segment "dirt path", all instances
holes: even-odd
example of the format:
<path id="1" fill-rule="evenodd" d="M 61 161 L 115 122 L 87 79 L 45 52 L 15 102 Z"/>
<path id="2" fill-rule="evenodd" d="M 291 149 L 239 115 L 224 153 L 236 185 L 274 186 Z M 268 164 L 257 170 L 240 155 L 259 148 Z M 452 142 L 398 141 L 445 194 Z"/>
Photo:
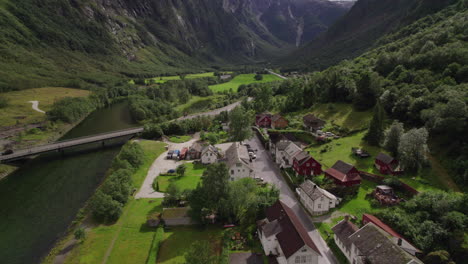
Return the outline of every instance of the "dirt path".
<path id="1" fill-rule="evenodd" d="M 45 114 L 46 112 L 40 109 L 39 109 L 38 105 L 39 107 L 39 101 L 30 101 L 28 102 L 33 104 L 32 105 L 33 110 L 34 110 L 41 113 Z"/>
<path id="2" fill-rule="evenodd" d="M 457 185 L 453 180 L 446 170 L 440 163 L 440 161 L 432 156 L 433 155 L 427 154 L 428 158 L 431 164 L 432 168 L 437 176 L 441 184 L 445 185 L 449 189 L 457 192 L 461 192 L 460 188 Z"/>
<path id="3" fill-rule="evenodd" d="M 135 197 L 136 198 L 164 198 L 164 193 L 157 192 L 153 189 L 152 185 L 156 177 L 162 172 L 166 172 L 170 169 L 175 169 L 179 165 L 185 162 L 181 161 L 171 160 L 166 159 L 167 151 L 159 156 L 153 163 L 148 171 L 147 175 L 144 182 Z M 174 143 L 166 141 L 168 145 L 168 149 L 173 150 L 180 150 L 185 147 L 190 147 L 192 144 L 200 139 L 199 133 L 196 133 L 190 141 L 183 143 Z"/>

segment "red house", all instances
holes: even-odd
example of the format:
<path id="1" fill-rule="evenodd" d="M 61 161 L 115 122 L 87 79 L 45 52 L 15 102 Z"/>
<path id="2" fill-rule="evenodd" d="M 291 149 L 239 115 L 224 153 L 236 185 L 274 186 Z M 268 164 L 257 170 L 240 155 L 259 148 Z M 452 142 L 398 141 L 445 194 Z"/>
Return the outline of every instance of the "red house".
<path id="1" fill-rule="evenodd" d="M 325 171 L 325 176 L 326 176 L 334 180 L 335 184 L 343 186 L 350 186 L 359 185 L 361 182 L 361 178 L 358 170 L 352 165 L 347 163 L 340 160 L 339 160 L 330 168 Z"/>
<path id="2" fill-rule="evenodd" d="M 399 175 L 403 173 L 404 172 L 400 169 L 398 160 L 397 160 L 392 157 L 388 155 L 383 153 L 379 153 L 376 157 L 375 162 L 375 166 L 379 171 L 380 173 L 385 174 Z"/>
<path id="3" fill-rule="evenodd" d="M 320 163 L 310 156 L 307 152 L 301 151 L 293 158 L 293 168 L 295 172 L 299 175 L 304 176 L 314 175 L 318 175 L 322 173 L 322 167 Z"/>
<path id="4" fill-rule="evenodd" d="M 261 114 L 256 115 L 256 123 L 255 121 L 256 126 L 261 127 L 268 127 L 268 129 L 271 125 L 272 119 L 271 121 L 272 115 L 268 113 L 263 113 Z"/>

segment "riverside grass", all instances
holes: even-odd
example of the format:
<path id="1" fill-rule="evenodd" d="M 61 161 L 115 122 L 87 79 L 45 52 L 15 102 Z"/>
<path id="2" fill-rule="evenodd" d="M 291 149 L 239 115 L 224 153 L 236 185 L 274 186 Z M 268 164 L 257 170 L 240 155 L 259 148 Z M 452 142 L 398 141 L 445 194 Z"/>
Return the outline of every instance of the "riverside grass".
<path id="1" fill-rule="evenodd" d="M 263 79 L 259 81 L 255 79 L 255 74 L 241 74 L 236 76 L 233 79 L 228 82 L 220 84 L 209 86 L 210 89 L 214 92 L 219 92 L 228 91 L 232 89 L 233 92 L 237 92 L 238 89 L 240 85 L 245 85 L 259 83 L 265 83 L 283 80 L 275 75 L 267 74 L 262 75 Z"/>

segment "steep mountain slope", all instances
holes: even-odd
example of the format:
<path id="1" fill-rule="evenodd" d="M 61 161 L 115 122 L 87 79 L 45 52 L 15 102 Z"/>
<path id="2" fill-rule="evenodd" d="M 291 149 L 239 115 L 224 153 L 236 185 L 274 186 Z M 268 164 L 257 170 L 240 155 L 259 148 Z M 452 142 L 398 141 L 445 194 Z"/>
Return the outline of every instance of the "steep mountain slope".
<path id="1" fill-rule="evenodd" d="M 293 53 L 283 60 L 291 68 L 303 68 L 311 70 L 322 69 L 335 64 L 344 59 L 348 59 L 358 56 L 373 46 L 378 39 L 386 34 L 394 31 L 428 14 L 432 14 L 457 1 L 458 0 L 359 0 L 343 18 L 330 27 L 328 31 L 301 49 Z"/>
<path id="2" fill-rule="evenodd" d="M 89 83 L 103 84 L 118 80 L 123 76 L 144 76 L 185 71 L 199 71 L 213 66 L 220 65 L 255 62 L 276 56 L 293 48 L 297 38 L 296 33 L 288 37 L 289 32 L 297 32 L 299 19 L 305 21 L 301 27 L 301 39 L 307 39 L 317 32 L 324 29 L 347 10 L 346 6 L 324 0 L 123 0 L 110 1 L 104 0 L 26 0 L 20 1 L 0 0 L 0 54 L 3 58 L 0 62 L 0 91 L 48 85 L 59 85 L 81 87 Z M 309 8 L 311 20 L 295 14 L 298 6 L 291 3 L 297 3 Z M 294 18 L 285 22 L 284 28 L 276 29 L 274 16 L 284 17 L 289 14 Z"/>

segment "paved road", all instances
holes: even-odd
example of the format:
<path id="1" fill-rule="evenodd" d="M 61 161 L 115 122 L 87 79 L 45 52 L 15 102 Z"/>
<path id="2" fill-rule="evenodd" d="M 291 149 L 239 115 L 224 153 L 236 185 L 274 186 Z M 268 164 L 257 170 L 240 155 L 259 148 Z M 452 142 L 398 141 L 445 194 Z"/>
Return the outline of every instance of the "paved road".
<path id="1" fill-rule="evenodd" d="M 33 104 L 32 105 L 33 110 L 34 110 L 41 113 L 45 114 L 46 112 L 40 109 L 39 109 L 38 105 L 39 107 L 39 101 L 30 101 L 28 102 Z"/>
<path id="2" fill-rule="evenodd" d="M 153 163 L 148 171 L 147 175 L 144 182 L 135 197 L 138 198 L 164 198 L 164 193 L 158 192 L 155 191 L 152 186 L 155 178 L 161 173 L 167 172 L 170 169 L 175 169 L 177 166 L 187 162 L 188 161 L 182 161 L 170 160 L 166 159 L 167 154 L 168 150 L 159 156 Z M 189 147 L 200 138 L 197 132 L 190 141 L 183 143 L 176 143 L 166 142 L 169 150 L 180 150 L 185 147 Z"/>
<path id="3" fill-rule="evenodd" d="M 334 264 L 338 262 L 332 252 L 328 247 L 313 224 L 311 219 L 297 200 L 296 197 L 285 181 L 277 165 L 273 161 L 268 151 L 264 149 L 259 139 L 256 136 L 247 142 L 253 149 L 257 149 L 257 158 L 254 162 L 254 168 L 256 177 L 261 177 L 267 182 L 274 184 L 280 189 L 280 199 L 287 205 L 292 208 L 307 230 L 312 239 L 319 249 L 322 256 L 319 261 L 319 263 L 328 264 Z"/>
<path id="4" fill-rule="evenodd" d="M 281 75 L 269 69 L 264 69 L 271 74 L 276 76 L 282 79 L 287 80 L 287 77 Z"/>

